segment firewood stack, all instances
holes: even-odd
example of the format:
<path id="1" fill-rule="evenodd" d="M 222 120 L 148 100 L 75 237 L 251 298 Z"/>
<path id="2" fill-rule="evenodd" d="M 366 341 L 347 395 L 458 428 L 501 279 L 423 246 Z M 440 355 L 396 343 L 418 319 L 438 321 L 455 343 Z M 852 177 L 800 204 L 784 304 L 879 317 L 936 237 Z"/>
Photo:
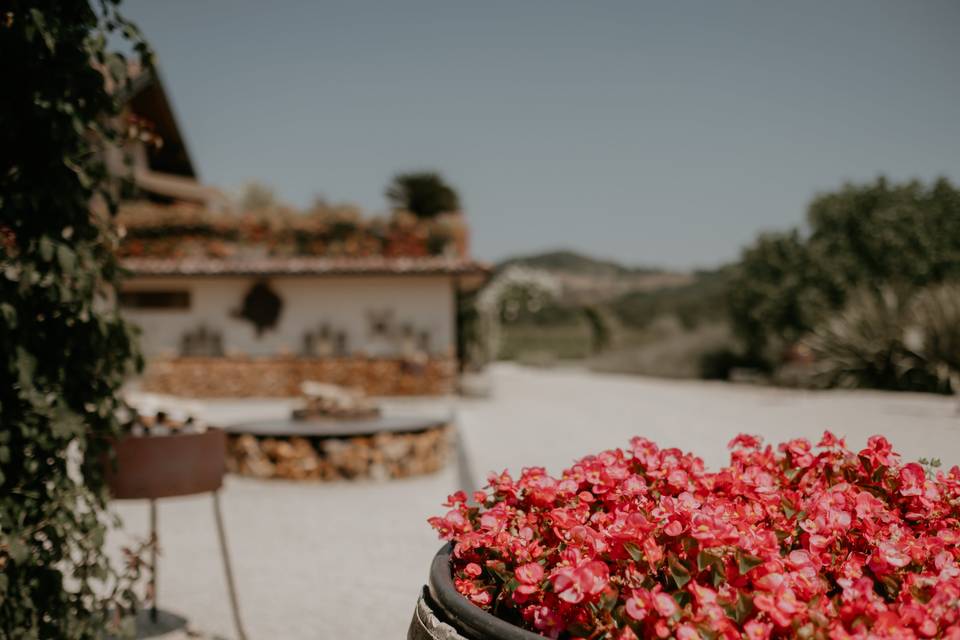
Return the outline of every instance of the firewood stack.
<path id="1" fill-rule="evenodd" d="M 361 389 L 344 387 L 336 385 L 312 381 L 305 381 L 301 386 L 303 405 L 293 410 L 292 417 L 296 420 L 339 419 L 371 419 L 379 416 L 381 412 L 379 406 L 365 395 Z"/>
<path id="2" fill-rule="evenodd" d="M 308 380 L 360 389 L 373 396 L 440 395 L 451 393 L 456 379 L 456 362 L 453 358 L 434 357 L 423 362 L 400 358 L 370 358 L 359 356 L 331 357 L 282 357 L 255 358 L 231 356 L 227 357 L 182 357 L 154 360 L 149 363 L 141 385 L 142 390 L 176 396 L 202 398 L 225 397 L 291 397 L 299 395 L 301 383 Z"/>
<path id="3" fill-rule="evenodd" d="M 312 438 L 296 437 L 286 438 L 258 437 L 247 434 L 231 437 L 228 448 L 228 469 L 235 473 L 262 478 L 277 478 L 297 480 L 323 480 L 362 479 L 385 480 L 435 472 L 444 466 L 449 456 L 451 447 L 451 431 L 449 425 L 423 431 L 406 433 L 386 432 L 370 436 L 343 438 Z"/>

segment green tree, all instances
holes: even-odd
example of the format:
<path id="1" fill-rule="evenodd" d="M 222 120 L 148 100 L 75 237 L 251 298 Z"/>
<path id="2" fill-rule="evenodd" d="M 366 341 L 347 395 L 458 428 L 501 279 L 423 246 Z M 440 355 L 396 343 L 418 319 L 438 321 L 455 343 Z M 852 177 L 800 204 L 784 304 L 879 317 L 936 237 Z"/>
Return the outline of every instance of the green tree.
<path id="1" fill-rule="evenodd" d="M 446 182 L 440 174 L 433 172 L 414 172 L 412 173 L 402 173 L 395 176 L 386 190 L 385 195 L 392 206 L 396 209 L 408 211 L 420 218 L 432 218 L 442 213 L 460 211 L 460 201 L 456 190 Z"/>
<path id="2" fill-rule="evenodd" d="M 765 234 L 751 247 L 744 251 L 740 262 L 734 270 L 733 282 L 728 292 L 734 329 L 746 346 L 748 353 L 759 356 L 796 340 L 812 328 L 825 308 L 830 308 L 830 303 L 820 280 L 821 272 L 797 230 L 783 234 Z"/>
<path id="3" fill-rule="evenodd" d="M 148 52 L 135 27 L 118 14 L 115 2 L 11 1 L 0 12 L 0 59 L 6 60 L 0 126 L 0 377 L 0 638 L 102 638 L 112 615 L 134 604 L 124 575 L 112 568 L 102 549 L 108 524 L 101 458 L 109 453 L 109 439 L 119 434 L 117 392 L 128 373 L 139 365 L 133 330 L 118 315 L 112 293 L 119 272 L 114 254 L 117 240 L 109 211 L 115 210 L 100 149 L 119 135 L 114 129 L 127 68 L 124 58 L 107 53 L 107 40 L 115 33 L 129 40 L 141 58 Z"/>
<path id="4" fill-rule="evenodd" d="M 913 289 L 960 277 L 960 192 L 944 178 L 926 186 L 916 181 L 894 186 L 881 178 L 864 185 L 847 184 L 837 191 L 820 195 L 811 202 L 808 213 L 808 229 L 761 237 L 742 254 L 729 295 L 732 320 L 736 331 L 751 351 L 772 350 L 780 344 L 794 342 L 844 307 L 850 294 L 864 287 L 876 288 L 886 284 Z"/>

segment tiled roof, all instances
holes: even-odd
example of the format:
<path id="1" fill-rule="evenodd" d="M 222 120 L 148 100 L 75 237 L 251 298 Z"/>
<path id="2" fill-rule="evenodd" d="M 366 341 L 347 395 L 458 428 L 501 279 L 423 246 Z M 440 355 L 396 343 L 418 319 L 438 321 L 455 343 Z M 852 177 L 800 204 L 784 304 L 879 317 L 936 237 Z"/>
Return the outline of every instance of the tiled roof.
<path id="1" fill-rule="evenodd" d="M 372 256 L 360 258 L 302 257 L 261 257 L 220 259 L 203 257 L 165 258 L 125 258 L 121 260 L 122 266 L 136 276 L 211 276 L 244 275 L 264 276 L 279 275 L 336 275 L 359 274 L 377 275 L 482 274 L 489 272 L 490 266 L 467 259 L 438 256 L 417 258 Z"/>

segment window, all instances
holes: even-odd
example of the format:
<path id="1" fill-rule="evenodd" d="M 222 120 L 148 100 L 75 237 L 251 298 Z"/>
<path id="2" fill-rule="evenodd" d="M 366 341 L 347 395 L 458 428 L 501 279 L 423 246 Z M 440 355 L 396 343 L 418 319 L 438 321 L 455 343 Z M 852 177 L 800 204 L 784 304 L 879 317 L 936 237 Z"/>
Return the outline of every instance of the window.
<path id="1" fill-rule="evenodd" d="M 181 290 L 151 290 L 149 291 L 122 291 L 119 295 L 119 302 L 122 307 L 134 309 L 190 309 L 190 292 Z"/>

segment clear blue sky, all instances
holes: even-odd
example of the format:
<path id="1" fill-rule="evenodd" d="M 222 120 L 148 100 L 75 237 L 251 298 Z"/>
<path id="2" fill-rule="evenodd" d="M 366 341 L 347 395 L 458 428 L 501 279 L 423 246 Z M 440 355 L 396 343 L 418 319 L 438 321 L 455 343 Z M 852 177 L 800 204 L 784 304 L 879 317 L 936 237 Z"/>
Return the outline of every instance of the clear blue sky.
<path id="1" fill-rule="evenodd" d="M 253 177 L 273 186 L 286 201 L 305 206 L 316 193 L 382 213 L 384 186 L 395 171 L 437 168 L 460 190 L 472 225 L 475 255 L 487 259 L 564 246 L 637 264 L 677 267 L 712 266 L 733 258 L 760 231 L 799 225 L 813 193 L 883 173 L 895 179 L 947 177 L 960 182 L 960 3 L 955 0 L 804 2 L 475 1 L 293 2 L 131 0 L 124 6 L 152 43 L 202 179 L 229 189 Z"/>

